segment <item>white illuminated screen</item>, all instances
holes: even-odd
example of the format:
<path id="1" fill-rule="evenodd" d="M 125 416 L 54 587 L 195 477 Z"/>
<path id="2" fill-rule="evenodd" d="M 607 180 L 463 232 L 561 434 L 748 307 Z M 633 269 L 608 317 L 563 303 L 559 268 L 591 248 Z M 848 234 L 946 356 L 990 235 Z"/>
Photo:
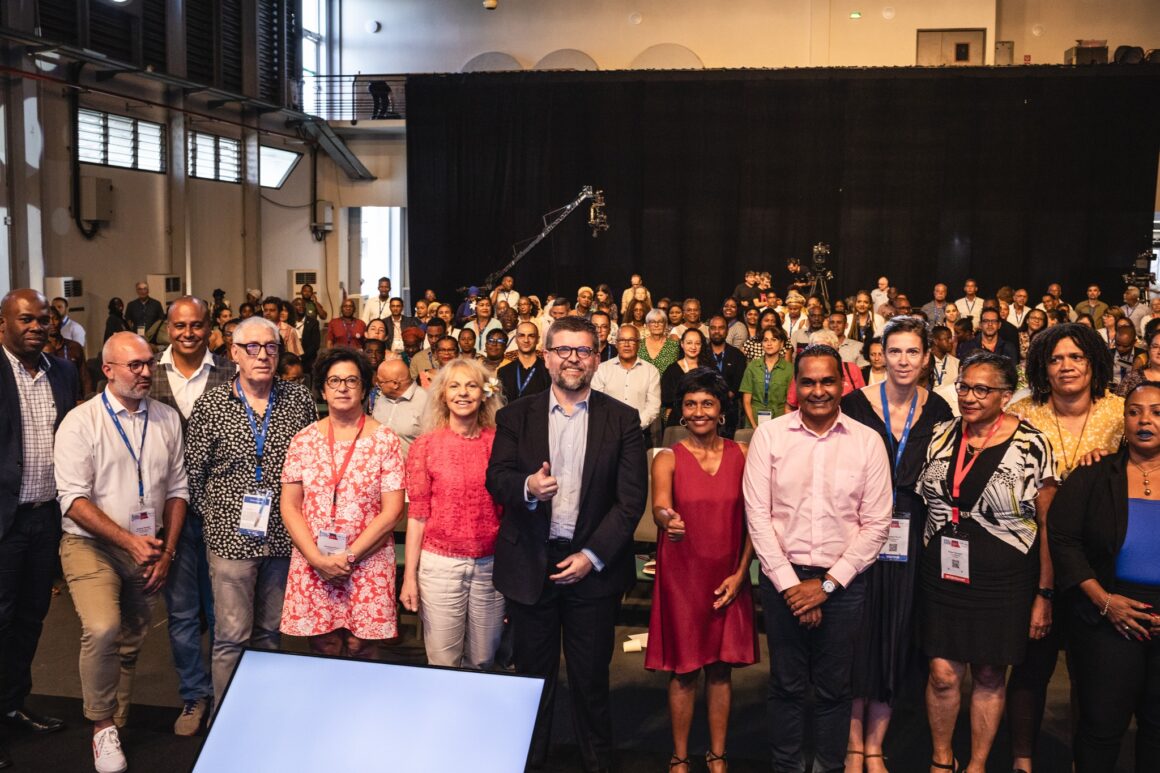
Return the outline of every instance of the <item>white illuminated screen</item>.
<path id="1" fill-rule="evenodd" d="M 248 650 L 243 655 L 193 769 L 194 773 L 323 771 L 327 770 L 457 772 L 468 770 L 507 773 L 524 769 L 543 683 L 540 678 L 317 657 Z"/>

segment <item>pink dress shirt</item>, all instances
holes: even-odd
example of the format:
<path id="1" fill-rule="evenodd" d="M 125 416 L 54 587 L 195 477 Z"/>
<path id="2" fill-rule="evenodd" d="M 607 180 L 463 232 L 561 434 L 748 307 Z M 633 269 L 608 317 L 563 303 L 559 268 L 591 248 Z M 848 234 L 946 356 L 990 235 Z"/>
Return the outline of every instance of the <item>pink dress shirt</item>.
<path id="1" fill-rule="evenodd" d="M 828 568 L 829 574 L 844 587 L 875 561 L 888 533 L 893 507 L 890 468 L 883 442 L 876 432 L 840 413 L 832 426 L 820 436 L 803 425 L 798 411 L 762 424 L 752 436 L 742 484 L 749 532 L 762 569 L 780 593 L 800 582 L 791 564 Z"/>

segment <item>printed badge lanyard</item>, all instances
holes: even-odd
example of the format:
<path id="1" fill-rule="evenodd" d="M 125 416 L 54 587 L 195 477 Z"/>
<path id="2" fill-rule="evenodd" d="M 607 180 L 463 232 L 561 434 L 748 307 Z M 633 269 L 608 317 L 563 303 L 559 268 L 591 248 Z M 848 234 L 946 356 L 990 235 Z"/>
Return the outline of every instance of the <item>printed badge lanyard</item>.
<path id="1" fill-rule="evenodd" d="M 962 437 L 955 461 L 952 490 L 952 501 L 956 504 L 952 505 L 952 524 L 957 535 L 960 518 L 960 511 L 957 505 L 960 495 L 961 484 L 981 454 L 983 450 L 998 430 L 1004 416 L 1001 414 L 989 431 L 978 453 L 969 462 L 964 465 L 967 446 L 967 429 L 964 423 L 962 427 Z"/>
<path id="2" fill-rule="evenodd" d="M 893 449 L 893 461 L 892 474 L 896 477 L 899 464 L 900 464 L 907 444 L 918 402 L 918 394 L 917 389 L 912 397 L 907 417 L 905 421 L 901 437 L 895 450 L 894 447 L 894 438 L 891 425 L 890 413 L 885 380 L 880 385 L 880 394 L 883 410 L 883 414 L 886 431 L 888 449 Z M 897 485 L 892 479 L 892 494 L 895 505 L 897 497 Z"/>
<path id="3" fill-rule="evenodd" d="M 341 467 L 336 470 L 332 488 L 331 531 L 335 531 L 337 507 L 337 493 L 338 487 L 352 458 L 357 442 L 365 425 L 366 417 L 364 413 L 360 417 L 355 438 L 347 452 Z M 334 471 L 334 450 L 335 438 L 332 420 L 328 425 L 328 444 L 331 466 Z"/>
<path id="4" fill-rule="evenodd" d="M 235 384 L 236 391 L 244 407 L 250 427 L 254 435 L 256 454 L 256 463 L 255 482 L 259 484 L 263 483 L 263 466 L 264 448 L 276 394 L 271 391 L 267 404 L 262 425 L 259 432 L 254 413 L 238 380 Z"/>
<path id="5" fill-rule="evenodd" d="M 522 381 L 520 378 L 518 368 L 516 372 L 516 376 L 518 396 L 521 396 L 529 384 L 538 366 L 534 366 L 527 370 L 526 376 Z"/>
<path id="6" fill-rule="evenodd" d="M 142 467 L 142 460 L 149 419 L 148 411 L 146 409 L 141 438 L 141 445 L 140 454 L 134 451 L 128 436 L 108 401 L 106 393 L 102 392 L 101 397 L 106 410 L 131 456 L 136 466 L 139 500 L 140 506 L 145 507 Z"/>

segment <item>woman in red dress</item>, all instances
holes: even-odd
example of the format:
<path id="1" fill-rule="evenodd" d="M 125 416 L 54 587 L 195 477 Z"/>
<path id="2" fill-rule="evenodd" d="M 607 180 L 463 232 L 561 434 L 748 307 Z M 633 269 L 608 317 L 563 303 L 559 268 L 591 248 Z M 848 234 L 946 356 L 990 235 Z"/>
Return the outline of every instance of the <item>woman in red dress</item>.
<path id="1" fill-rule="evenodd" d="M 281 632 L 291 635 L 308 637 L 312 652 L 372 659 L 375 641 L 397 637 L 393 528 L 402 515 L 404 470 L 399 437 L 364 413 L 361 405 L 371 386 L 371 368 L 362 353 L 338 346 L 320 355 L 314 367 L 314 380 L 329 408 L 329 416 L 299 432 L 292 440 L 282 471 L 282 518 L 294 544 L 285 593 Z"/>
<path id="2" fill-rule="evenodd" d="M 724 422 L 723 406 L 728 397 L 728 385 L 715 369 L 701 367 L 684 374 L 677 389 L 675 407 L 689 433 L 688 438 L 657 454 L 652 469 L 653 516 L 662 535 L 658 542 L 657 567 L 645 668 L 670 671 L 669 701 L 674 749 L 669 769 L 683 773 L 689 770 L 688 739 L 694 708 L 698 671 L 705 671 L 711 749 L 705 754 L 710 772 L 726 770 L 726 738 L 731 700 L 731 669 L 759 661 L 749 569 L 754 550 L 746 533 L 741 484 L 747 446 L 717 436 L 718 426 Z"/>

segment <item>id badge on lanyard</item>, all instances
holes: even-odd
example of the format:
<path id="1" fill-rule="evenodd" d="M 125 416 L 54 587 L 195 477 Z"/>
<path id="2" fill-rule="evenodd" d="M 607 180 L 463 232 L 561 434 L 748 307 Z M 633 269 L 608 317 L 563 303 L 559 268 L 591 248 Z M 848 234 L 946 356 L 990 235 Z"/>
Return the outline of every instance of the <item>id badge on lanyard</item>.
<path id="1" fill-rule="evenodd" d="M 887 538 L 878 557 L 879 561 L 906 562 L 909 558 L 909 546 L 911 519 L 910 513 L 896 511 L 892 515 Z"/>
<path id="2" fill-rule="evenodd" d="M 155 510 L 151 508 L 144 508 L 130 513 L 130 530 L 134 535 L 139 536 L 152 537 L 156 536 L 157 525 Z"/>
<path id="3" fill-rule="evenodd" d="M 880 561 L 905 562 L 909 560 L 909 544 L 911 521 L 910 513 L 898 510 L 897 503 L 897 486 L 895 483 L 892 490 L 894 506 L 887 538 L 878 556 Z M 880 382 L 880 395 L 888 448 L 891 453 L 892 471 L 892 483 L 897 474 L 911 431 L 918 402 L 918 392 L 914 393 L 899 441 L 895 447 L 890 415 L 890 410 L 885 382 Z"/>
<path id="4" fill-rule="evenodd" d="M 959 528 L 960 516 L 960 509 L 957 504 L 960 496 L 961 485 L 967 474 L 981 455 L 987 444 L 996 433 L 1003 420 L 1002 413 L 992 426 L 978 451 L 969 462 L 965 462 L 966 452 L 968 444 L 966 426 L 961 426 L 962 436 L 959 448 L 956 455 L 952 481 L 952 492 L 951 533 L 940 538 L 940 572 L 942 579 L 965 584 L 970 584 L 969 541 Z"/>
<path id="5" fill-rule="evenodd" d="M 243 494 L 242 506 L 239 523 L 239 533 L 246 536 L 255 537 L 263 537 L 267 535 L 272 502 L 272 493 L 268 490 L 254 490 Z"/>
<path id="6" fill-rule="evenodd" d="M 346 554 L 349 538 L 347 534 L 333 530 L 327 530 L 323 529 L 318 531 L 316 545 L 319 551 L 324 555 L 329 555 Z"/>

